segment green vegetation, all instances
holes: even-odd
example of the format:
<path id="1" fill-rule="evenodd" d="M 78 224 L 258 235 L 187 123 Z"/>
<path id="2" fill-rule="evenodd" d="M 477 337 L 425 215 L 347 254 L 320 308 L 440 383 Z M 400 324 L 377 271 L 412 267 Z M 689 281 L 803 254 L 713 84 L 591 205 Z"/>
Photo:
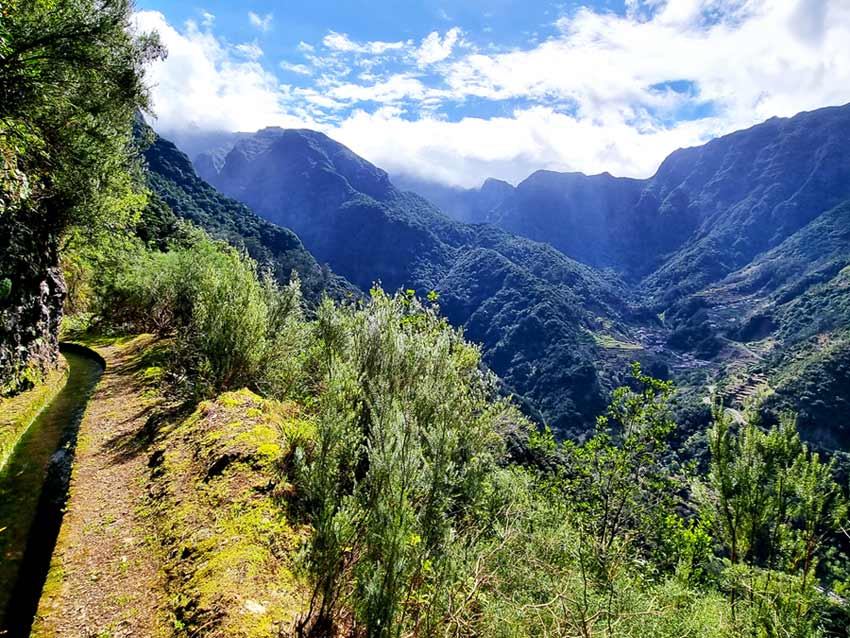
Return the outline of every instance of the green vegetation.
<path id="1" fill-rule="evenodd" d="M 706 433 L 704 464 L 683 461 L 670 442 L 682 437 L 674 417 L 674 386 L 633 367 L 631 377 L 595 367 L 600 351 L 636 349 L 610 335 L 630 334 L 623 322 L 648 320 L 624 298 L 622 283 L 547 248 L 488 227 L 456 225 L 413 195 L 396 192 L 384 173 L 317 133 L 281 132 L 280 140 L 306 168 L 263 184 L 265 205 L 301 224 L 308 244 L 361 286 L 380 276 L 391 286 L 427 284 L 424 302 L 413 289 L 392 295 L 375 286 L 368 298 L 306 304 L 293 269 L 304 276 L 309 303 L 355 291 L 310 258 L 293 234 L 270 225 L 201 182 L 176 148 L 154 138 L 144 173 L 135 139 L 146 136 L 135 112 L 146 105 L 143 63 L 161 52 L 154 38 L 132 35 L 128 0 L 2 0 L 0 9 L 0 363 L 4 394 L 34 383 L 53 364 L 63 302 L 78 327 L 90 327 L 108 339 L 125 333 L 156 332 L 160 344 L 139 357 L 131 378 L 146 401 L 159 393 L 171 401 L 163 412 L 151 415 L 129 448 L 150 451 L 147 512 L 153 548 L 163 554 L 175 635 L 409 637 L 452 636 L 816 637 L 842 635 L 850 622 L 846 476 L 801 441 L 794 417 L 761 423 L 753 412 L 734 424 L 719 404 Z M 815 311 L 838 337 L 847 317 L 845 257 L 834 251 L 800 282 L 786 276 L 770 313 L 749 317 L 740 338 L 753 341 L 775 331 L 801 348 L 776 386 L 781 401 L 797 370 L 819 380 L 801 420 L 833 416 L 847 395 L 846 342 L 826 343 L 799 318 Z M 686 298 L 748 261 L 737 257 L 726 265 L 719 247 L 692 245 L 646 283 L 673 332 L 667 344 L 699 356 L 714 357 L 725 345 L 716 330 L 717 310 L 702 297 Z M 484 361 L 538 406 L 560 431 L 586 434 L 577 441 L 559 442 L 527 421 Z M 324 169 L 319 206 L 305 173 L 319 158 Z M 725 247 L 739 220 L 728 218 L 714 233 Z M 819 393 L 823 387 L 840 398 L 821 410 Z M 605 409 L 606 388 L 623 380 Z M 591 433 L 584 424 L 601 412 Z"/>
<path id="2" fill-rule="evenodd" d="M 249 628 L 274 626 L 306 636 L 566 635 L 651 636 L 834 635 L 848 622 L 846 542 L 841 538 L 848 521 L 846 486 L 838 485 L 835 469 L 801 443 L 792 418 L 763 431 L 754 414 L 739 428 L 718 408 L 707 438 L 710 457 L 705 471 L 679 461 L 668 443 L 677 430 L 671 409 L 674 387 L 644 374 L 636 364 L 630 384 L 616 391 L 593 436 L 583 443 L 560 443 L 533 428 L 508 401 L 498 398 L 495 380 L 481 370 L 481 353 L 440 317 L 434 294 L 424 303 L 411 290 L 391 296 L 376 288 L 368 302 L 321 304 L 313 318 L 305 317 L 296 285 L 282 291 L 264 282 L 251 261 L 223 244 L 197 237 L 165 252 L 141 253 L 103 289 L 103 318 L 137 329 L 151 327 L 173 337 L 174 356 L 157 358 L 156 378 L 208 395 L 243 382 L 267 397 L 263 402 L 249 393 L 225 394 L 176 428 L 162 427 L 157 440 L 165 452 L 151 479 L 160 486 L 192 484 L 188 478 L 163 483 L 160 472 L 185 474 L 204 498 L 212 498 L 218 475 L 237 485 L 264 485 L 218 515 L 215 534 L 174 550 L 175 617 L 182 628 L 209 622 L 236 635 L 253 635 Z M 236 573 L 286 592 L 274 608 L 250 597 L 252 614 L 238 622 L 222 609 L 246 604 L 228 581 Z M 176 497 L 174 543 L 204 526 L 192 503 L 200 497 L 190 490 Z M 176 442 L 203 450 L 178 458 Z M 170 511 L 170 497 L 155 495 L 153 506 Z M 209 324 L 206 300 L 224 312 Z M 163 303 L 155 312 L 145 312 L 154 297 Z"/>
<path id="3" fill-rule="evenodd" d="M 592 333 L 592 335 L 596 343 L 600 346 L 607 349 L 630 350 L 641 350 L 642 346 L 634 343 L 622 341 L 608 334 Z"/>
<path id="4" fill-rule="evenodd" d="M 424 632 L 436 631 L 457 594 L 451 585 L 465 579 L 465 567 L 451 549 L 472 545 L 481 530 L 476 526 L 494 502 L 493 476 L 502 445 L 495 424 L 516 416 L 506 403 L 487 401 L 493 394 L 492 382 L 479 370 L 480 354 L 443 321 L 432 306 L 422 304 L 409 292 L 392 298 L 375 289 L 371 303 L 365 309 L 321 307 L 316 322 L 322 391 L 317 401 L 315 443 L 306 448 L 295 470 L 303 507 L 313 528 L 305 566 L 316 586 L 298 632 L 321 635 L 353 616 L 373 636 L 397 636 L 417 626 Z"/>
<path id="5" fill-rule="evenodd" d="M 258 216 L 243 204 L 223 195 L 197 176 L 189 158 L 170 142 L 159 137 L 143 123 L 137 123 L 137 137 L 143 146 L 147 182 L 151 190 L 164 206 L 165 210 L 155 225 L 148 221 L 141 228 L 143 237 L 146 241 L 173 231 L 177 218 L 184 219 L 203 229 L 214 238 L 224 240 L 237 247 L 245 250 L 264 268 L 269 268 L 279 282 L 288 282 L 292 271 L 298 272 L 305 297 L 313 306 L 319 303 L 323 292 L 340 299 L 350 294 L 359 295 L 359 291 L 349 283 L 319 265 L 310 253 L 305 250 L 298 237 L 290 230 L 273 224 Z"/>
<path id="6" fill-rule="evenodd" d="M 0 393 L 14 393 L 42 377 L 58 361 L 57 338 L 65 290 L 58 264 L 60 249 L 71 243 L 115 236 L 134 224 L 146 197 L 139 186 L 131 150 L 133 113 L 147 105 L 147 90 L 142 79 L 144 63 L 162 53 L 155 37 L 132 35 L 129 24 L 132 8 L 129 0 L 4 0 L 0 5 L 0 283 Z"/>
<path id="7" fill-rule="evenodd" d="M 248 385 L 275 393 L 293 383 L 288 368 L 297 356 L 297 331 L 287 329 L 301 314 L 299 281 L 295 279 L 286 289 L 280 289 L 270 276 L 259 279 L 255 262 L 222 242 L 214 242 L 200 231 L 188 229 L 182 241 L 164 252 L 147 250 L 137 245 L 120 253 L 120 258 L 112 260 L 110 269 L 103 267 L 93 278 L 92 285 L 96 295 L 90 320 L 101 327 L 134 332 L 153 332 L 163 336 L 173 334 L 177 342 L 176 350 L 182 369 L 195 375 L 191 389 L 207 394 Z"/>
<path id="8" fill-rule="evenodd" d="M 176 635 L 219 635 L 262 638 L 277 635 L 292 624 L 300 609 L 305 585 L 294 575 L 297 551 L 305 532 L 294 524 L 281 504 L 286 485 L 276 482 L 277 464 L 283 455 L 289 455 L 302 425 L 296 405 L 265 400 L 246 390 L 224 394 L 198 405 L 194 413 L 163 433 L 151 462 L 150 499 L 142 511 L 154 529 L 162 546 L 151 547 L 166 556 L 172 623 Z"/>

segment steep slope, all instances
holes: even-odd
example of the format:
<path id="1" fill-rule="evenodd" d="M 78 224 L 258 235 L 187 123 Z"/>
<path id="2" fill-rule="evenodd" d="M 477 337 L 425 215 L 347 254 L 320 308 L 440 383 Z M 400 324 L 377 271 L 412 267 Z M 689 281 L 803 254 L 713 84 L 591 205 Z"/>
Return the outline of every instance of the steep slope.
<path id="1" fill-rule="evenodd" d="M 559 432 L 585 433 L 604 404 L 607 392 L 618 379 L 620 364 L 607 366 L 623 353 L 602 346 L 595 335 L 605 335 L 617 344 L 631 339 L 622 317 L 630 312 L 623 287 L 545 245 L 518 238 L 492 226 L 469 226 L 449 219 L 419 196 L 396 189 L 385 173 L 326 136 L 312 131 L 268 129 L 236 144 L 213 182 L 225 193 L 241 200 L 268 220 L 293 229 L 317 258 L 330 264 L 335 271 L 365 289 L 378 280 L 388 289 L 408 288 L 439 293 L 442 310 L 453 324 L 465 326 L 471 339 L 483 343 L 486 363 L 503 379 L 507 390 L 518 394 L 532 412 L 537 412 Z"/>
<path id="2" fill-rule="evenodd" d="M 756 341 L 771 333 L 786 343 L 792 344 L 822 332 L 834 330 L 850 324 L 850 297 L 847 280 L 850 261 L 850 199 L 842 204 L 824 213 L 776 247 L 762 254 L 745 267 L 729 275 L 716 285 L 701 291 L 700 295 L 708 299 L 720 329 L 743 341 Z"/>
<path id="3" fill-rule="evenodd" d="M 850 104 L 800 114 L 792 118 L 774 118 L 762 124 L 714 140 L 702 146 L 676 151 L 663 162 L 655 176 L 642 181 L 609 176 L 539 171 L 520 184 L 496 206 L 474 221 L 489 221 L 513 233 L 549 243 L 568 256 L 595 267 L 612 267 L 631 280 L 645 279 L 643 288 L 661 308 L 710 284 L 749 264 L 756 256 L 776 246 L 824 212 L 850 197 Z M 459 215 L 474 205 L 456 203 L 457 198 L 483 197 L 473 191 L 451 197 L 425 185 L 421 188 Z"/>
<path id="4" fill-rule="evenodd" d="M 766 412 L 789 410 L 799 413 L 800 430 L 810 439 L 828 447 L 850 448 L 850 336 L 847 329 L 850 324 L 850 200 L 821 215 L 778 246 L 761 255 L 748 265 L 691 298 L 699 301 L 708 320 L 706 329 L 712 338 L 742 350 L 738 375 L 744 378 L 762 378 L 765 385 L 776 391 L 765 399 Z"/>
<path id="5" fill-rule="evenodd" d="M 490 214 L 491 221 L 512 232 L 549 243 L 573 258 L 598 268 L 612 267 L 629 276 L 645 272 L 653 266 L 659 254 L 663 254 L 680 235 L 686 232 L 686 220 L 659 211 L 656 200 L 642 197 L 642 181 L 616 178 L 608 174 L 589 176 L 577 173 L 560 173 L 539 170 L 519 185 L 511 196 Z"/>
<path id="6" fill-rule="evenodd" d="M 850 263 L 850 105 L 779 119 L 670 155 L 653 178 L 644 180 L 539 171 L 515 188 L 493 181 L 474 191 L 427 187 L 422 191 L 474 225 L 450 220 L 417 194 L 399 191 L 385 173 L 319 133 L 268 129 L 236 143 L 213 178 L 221 189 L 247 203 L 267 219 L 294 229 L 313 253 L 364 289 L 377 279 L 387 287 L 439 291 L 445 315 L 485 347 L 486 362 L 535 410 L 564 434 L 585 432 L 621 368 L 633 358 L 652 364 L 659 375 L 670 372 L 697 403 L 707 383 L 718 382 L 738 403 L 768 387 L 777 392 L 764 404 L 771 409 L 790 408 L 801 411 L 802 429 L 827 446 L 845 445 L 846 347 L 850 300 L 846 269 Z M 833 436 L 815 431 L 813 415 L 830 416 Z M 522 240 L 505 229 L 552 245 Z"/>
<path id="7" fill-rule="evenodd" d="M 662 318 L 663 327 L 642 333 L 645 342 L 662 343 L 689 360 L 682 368 L 702 371 L 694 376 L 678 375 L 679 384 L 703 383 L 710 377 L 727 388 L 731 402 L 739 404 L 763 392 L 774 392 L 763 401 L 767 414 L 785 408 L 800 412 L 800 426 L 809 439 L 830 447 L 850 447 L 848 410 L 850 354 L 847 344 L 850 317 L 850 109 L 849 105 L 818 110 L 784 119 L 775 118 L 752 128 L 719 138 L 703 146 L 677 151 L 665 160 L 654 177 L 644 181 L 539 171 L 522 183 L 495 208 L 487 212 L 486 219 L 510 231 L 547 242 L 573 258 L 595 267 L 613 268 L 626 278 L 637 297 Z M 442 198 L 457 211 L 457 200 Z M 660 351 L 670 361 L 673 353 Z"/>
<path id="8" fill-rule="evenodd" d="M 324 292 L 339 298 L 357 291 L 352 285 L 319 265 L 294 233 L 286 228 L 270 223 L 254 213 L 243 204 L 223 195 L 198 176 L 188 158 L 172 143 L 154 134 L 153 140 L 144 153 L 147 170 L 146 174 L 150 188 L 178 217 L 191 221 L 215 237 L 245 248 L 252 257 L 265 267 L 270 267 L 281 281 L 287 281 L 292 271 L 298 272 L 307 298 L 316 302 Z"/>
<path id="9" fill-rule="evenodd" d="M 429 269 L 443 270 L 452 259 L 437 235 L 458 232 L 452 222 L 417 198 L 399 192 L 390 183 L 387 174 L 321 134 L 310 131 L 265 129 L 253 137 L 239 142 L 226 158 L 224 166 L 213 182 L 221 191 L 241 201 L 269 221 L 293 229 L 316 258 L 331 265 L 362 288 L 367 288 L 379 278 L 389 289 L 408 284 L 411 280 L 435 282 L 428 274 Z"/>
<path id="10" fill-rule="evenodd" d="M 661 201 L 675 196 L 682 202 L 675 208 L 696 221 L 696 230 L 666 263 L 646 280 L 645 287 L 658 301 L 667 302 L 700 289 L 747 265 L 758 255 L 779 245 L 818 216 L 850 198 L 850 105 L 800 114 L 790 119 L 774 118 L 760 125 L 712 141 L 702 147 L 678 151 L 667 159 L 646 188 Z"/>

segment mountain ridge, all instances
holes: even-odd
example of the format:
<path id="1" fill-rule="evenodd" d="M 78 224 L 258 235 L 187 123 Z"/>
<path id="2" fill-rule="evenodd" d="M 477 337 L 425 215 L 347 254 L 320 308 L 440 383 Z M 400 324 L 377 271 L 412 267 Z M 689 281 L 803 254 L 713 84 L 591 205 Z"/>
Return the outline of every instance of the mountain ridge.
<path id="1" fill-rule="evenodd" d="M 272 224 L 253 213 L 248 207 L 220 193 L 198 176 L 189 158 L 171 142 L 157 135 L 143 123 L 137 122 L 137 137 L 145 148 L 143 154 L 148 185 L 155 197 L 165 203 L 174 216 L 190 221 L 207 231 L 212 236 L 244 249 L 263 267 L 269 267 L 280 281 L 287 282 L 293 270 L 298 273 L 306 298 L 312 303 L 318 303 L 323 293 L 339 299 L 357 291 L 349 282 L 320 266 L 310 253 L 305 250 L 301 241 L 293 232 L 284 227 Z M 167 212 L 165 224 L 172 223 Z"/>
<path id="2" fill-rule="evenodd" d="M 760 359 L 766 359 L 778 387 L 798 360 L 818 353 L 799 317 L 809 307 L 821 309 L 824 330 L 833 335 L 844 318 L 845 294 L 838 274 L 850 261 L 840 229 L 843 204 L 850 196 L 850 104 L 772 120 L 698 146 L 673 152 L 648 180 L 539 170 L 515 187 L 494 179 L 471 191 L 442 190 L 438 195 L 464 208 L 459 222 L 409 189 L 416 183 L 402 179 L 400 189 L 384 172 L 320 132 L 267 129 L 256 139 L 238 139 L 212 182 L 274 223 L 293 228 L 310 251 L 363 289 L 378 279 L 389 288 L 409 287 L 440 292 L 445 315 L 485 347 L 485 360 L 504 378 L 508 387 L 541 408 L 541 415 L 562 433 L 575 434 L 588 429 L 607 389 L 618 377 L 613 368 L 635 358 L 663 373 L 669 369 L 694 394 L 711 380 L 732 385 L 757 372 Z M 778 257 L 783 257 L 787 282 L 766 274 Z M 762 298 L 743 291 L 758 276 L 767 283 Z M 779 304 L 780 288 L 803 290 Z M 829 247 L 804 237 L 834 238 Z M 798 398 L 786 396 L 785 407 L 799 407 Z M 822 265 L 816 247 L 831 254 Z"/>
<path id="3" fill-rule="evenodd" d="M 620 313 L 628 311 L 624 291 L 616 279 L 606 278 L 544 244 L 512 235 L 492 225 L 466 225 L 451 219 L 416 194 L 396 189 L 386 174 L 323 134 L 307 131 L 266 129 L 255 141 L 241 140 L 235 145 L 213 183 L 225 193 L 239 199 L 269 221 L 293 229 L 310 252 L 365 291 L 376 281 L 389 289 L 412 288 L 423 294 L 433 290 L 439 294 L 442 311 L 453 324 L 465 326 L 471 338 L 484 345 L 485 361 L 503 380 L 507 391 L 534 405 L 557 430 L 581 434 L 604 406 L 605 397 L 620 375 L 593 365 L 592 360 L 601 359 L 600 346 L 592 335 L 594 329 L 618 331 Z M 537 357 L 525 356 L 533 343 Z M 552 361 L 540 367 L 541 356 Z"/>

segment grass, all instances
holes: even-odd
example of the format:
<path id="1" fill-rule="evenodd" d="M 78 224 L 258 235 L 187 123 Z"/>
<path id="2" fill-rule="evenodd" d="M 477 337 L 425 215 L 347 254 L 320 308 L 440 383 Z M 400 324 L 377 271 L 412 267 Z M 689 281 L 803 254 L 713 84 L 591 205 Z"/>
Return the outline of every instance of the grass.
<path id="1" fill-rule="evenodd" d="M 633 343 L 621 341 L 607 334 L 591 333 L 597 345 L 606 349 L 633 350 L 639 350 L 643 349 L 641 345 Z"/>

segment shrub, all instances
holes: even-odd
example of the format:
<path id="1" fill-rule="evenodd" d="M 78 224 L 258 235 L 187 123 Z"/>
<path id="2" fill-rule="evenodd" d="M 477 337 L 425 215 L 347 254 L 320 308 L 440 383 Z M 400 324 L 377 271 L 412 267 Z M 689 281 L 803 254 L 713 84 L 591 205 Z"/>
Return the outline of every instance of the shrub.
<path id="1" fill-rule="evenodd" d="M 301 633 L 324 634 L 348 609 L 369 637 L 399 636 L 411 628 L 432 626 L 443 611 L 442 600 L 458 577 L 450 548 L 469 539 L 493 489 L 490 480 L 497 460 L 502 457 L 501 442 L 494 425 L 509 406 L 493 399 L 491 379 L 480 369 L 480 353 L 439 317 L 434 307 L 420 303 L 410 292 L 391 296 L 374 289 L 371 302 L 364 307 L 337 307 L 327 301 L 320 307 L 314 329 L 321 372 L 321 388 L 315 448 L 302 464 L 300 484 L 314 528 L 306 558 L 306 568 L 316 584 L 310 608 L 301 623 Z"/>
<path id="2" fill-rule="evenodd" d="M 290 355 L 297 341 L 301 314 L 300 290 L 297 281 L 283 291 L 267 278 L 260 278 L 254 261 L 223 243 L 210 240 L 203 233 L 194 232 L 185 243 L 166 252 L 151 251 L 137 246 L 125 248 L 108 268 L 97 277 L 98 305 L 96 312 L 100 322 L 114 328 L 138 332 L 147 331 L 173 336 L 176 341 L 177 364 L 194 375 L 197 387 L 205 393 L 248 386 L 261 387 L 270 395 L 284 394 L 295 384 Z"/>

